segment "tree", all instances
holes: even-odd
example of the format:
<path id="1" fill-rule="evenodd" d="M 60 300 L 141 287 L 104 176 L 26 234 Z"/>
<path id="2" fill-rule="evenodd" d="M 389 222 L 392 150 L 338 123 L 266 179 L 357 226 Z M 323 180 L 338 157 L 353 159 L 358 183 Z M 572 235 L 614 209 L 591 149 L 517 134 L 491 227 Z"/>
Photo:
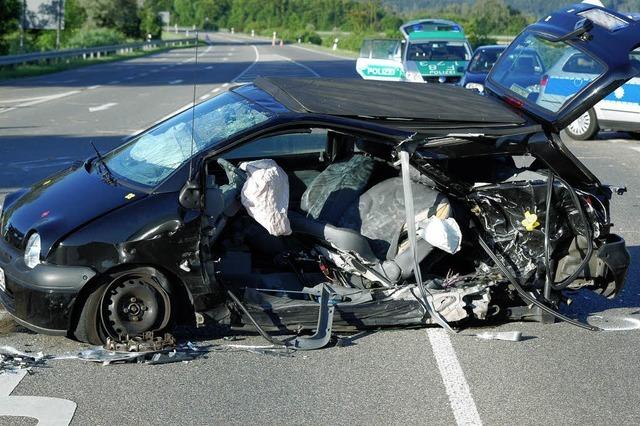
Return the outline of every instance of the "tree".
<path id="1" fill-rule="evenodd" d="M 78 0 L 80 6 L 84 8 L 87 18 L 86 25 L 90 28 L 108 28 L 115 29 L 130 37 L 139 37 L 140 20 L 138 13 L 138 9 L 137 0 Z"/>
<path id="2" fill-rule="evenodd" d="M 146 2 L 144 6 L 140 11 L 140 26 L 141 32 L 143 36 L 149 35 L 153 38 L 160 38 L 161 36 L 163 23 L 158 11 L 153 5 L 147 4 L 152 2 Z"/>
<path id="3" fill-rule="evenodd" d="M 5 35 L 17 30 L 19 28 L 20 6 L 20 0 L 0 0 L 0 54 L 7 54 L 9 49 L 9 44 L 5 39 Z"/>

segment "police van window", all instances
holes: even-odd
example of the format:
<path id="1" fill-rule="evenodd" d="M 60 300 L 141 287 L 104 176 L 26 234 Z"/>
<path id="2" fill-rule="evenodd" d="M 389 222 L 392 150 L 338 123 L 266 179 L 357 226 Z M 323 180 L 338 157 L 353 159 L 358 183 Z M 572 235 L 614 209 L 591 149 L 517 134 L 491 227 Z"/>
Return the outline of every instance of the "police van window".
<path id="1" fill-rule="evenodd" d="M 410 43 L 407 49 L 406 61 L 441 61 L 445 60 L 452 61 L 464 61 L 470 59 L 465 43 L 459 42 L 435 41 L 437 42 Z"/>
<path id="2" fill-rule="evenodd" d="M 580 53 L 575 55 L 571 56 L 562 69 L 563 72 L 572 73 L 594 74 L 598 74 L 601 70 L 601 65 L 591 58 L 584 54 Z"/>
<path id="3" fill-rule="evenodd" d="M 221 157 L 229 160 L 236 159 L 250 159 L 273 158 L 295 155 L 311 154 L 315 153 L 319 154 L 326 151 L 327 143 L 327 131 L 324 129 L 315 129 L 308 133 L 297 133 L 277 135 L 258 139 L 243 145 L 221 155 Z"/>

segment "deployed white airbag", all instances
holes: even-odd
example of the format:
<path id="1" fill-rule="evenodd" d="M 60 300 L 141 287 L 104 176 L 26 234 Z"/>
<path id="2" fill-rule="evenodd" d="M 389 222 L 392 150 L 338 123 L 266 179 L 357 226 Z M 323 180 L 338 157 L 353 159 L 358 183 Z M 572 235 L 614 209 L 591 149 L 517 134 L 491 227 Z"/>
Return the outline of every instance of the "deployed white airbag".
<path id="1" fill-rule="evenodd" d="M 287 175 L 284 171 L 274 160 L 267 159 L 241 163 L 240 168 L 248 174 L 241 192 L 241 202 L 249 214 L 253 218 L 271 234 L 275 236 L 288 235 L 292 232 L 287 214 L 289 198 L 289 184 Z"/>
<path id="2" fill-rule="evenodd" d="M 457 253 L 461 249 L 462 234 L 459 226 L 454 218 L 441 219 L 435 215 L 428 218 L 428 219 L 417 224 L 417 234 L 431 245 L 451 254 Z"/>

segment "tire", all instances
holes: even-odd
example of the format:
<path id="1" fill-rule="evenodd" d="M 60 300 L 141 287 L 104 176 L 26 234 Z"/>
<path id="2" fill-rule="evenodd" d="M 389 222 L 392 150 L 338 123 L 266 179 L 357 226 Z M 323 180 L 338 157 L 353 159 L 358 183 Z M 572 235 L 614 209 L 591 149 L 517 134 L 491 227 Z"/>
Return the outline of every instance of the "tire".
<path id="1" fill-rule="evenodd" d="M 86 300 L 73 333 L 76 339 L 96 345 L 103 345 L 108 337 L 120 340 L 128 335 L 135 336 L 150 331 L 161 333 L 171 325 L 171 302 L 169 282 L 161 273 L 152 268 L 137 268 L 108 276 L 103 283 L 90 293 Z"/>
<path id="2" fill-rule="evenodd" d="M 594 110 L 590 109 L 568 126 L 565 128 L 565 132 L 572 138 L 576 140 L 589 140 L 596 134 L 599 129 L 596 115 Z"/>

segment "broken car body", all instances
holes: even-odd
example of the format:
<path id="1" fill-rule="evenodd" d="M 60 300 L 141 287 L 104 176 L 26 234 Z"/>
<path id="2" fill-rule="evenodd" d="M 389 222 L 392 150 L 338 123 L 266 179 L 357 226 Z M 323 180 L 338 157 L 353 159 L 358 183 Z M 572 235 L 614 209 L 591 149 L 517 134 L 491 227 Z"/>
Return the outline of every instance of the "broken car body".
<path id="1" fill-rule="evenodd" d="M 640 44 L 637 22 L 602 8 L 583 4 L 564 9 L 527 28 L 501 57 L 487 79 L 487 97 L 456 86 L 352 80 L 263 78 L 200 104 L 157 125 L 109 153 L 91 158 L 6 198 L 1 220 L 0 263 L 4 276 L 0 299 L 17 321 L 36 331 L 66 335 L 94 343 L 168 328 L 176 322 L 201 324 L 207 321 L 236 328 L 283 331 L 317 330 L 313 337 L 297 339 L 292 346 L 302 349 L 323 346 L 333 330 L 457 323 L 471 319 L 539 319 L 550 316 L 572 321 L 557 312 L 567 290 L 585 288 L 613 298 L 623 286 L 630 258 L 622 238 L 612 233 L 608 209 L 613 189 L 603 184 L 561 143 L 559 131 L 640 71 L 628 54 Z M 550 103 L 539 96 L 545 83 L 510 72 L 520 52 L 536 51 L 551 70 L 554 61 L 573 48 L 602 63 L 601 72 Z"/>

